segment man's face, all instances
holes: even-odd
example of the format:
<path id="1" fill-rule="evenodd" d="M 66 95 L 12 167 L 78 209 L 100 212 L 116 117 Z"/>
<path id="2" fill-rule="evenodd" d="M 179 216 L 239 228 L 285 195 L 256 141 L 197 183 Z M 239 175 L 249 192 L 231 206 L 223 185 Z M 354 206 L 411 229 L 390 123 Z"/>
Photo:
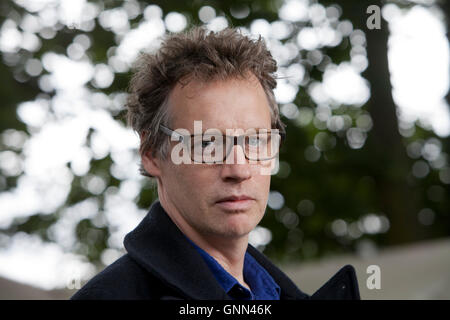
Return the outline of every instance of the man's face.
<path id="1" fill-rule="evenodd" d="M 261 173 L 261 167 L 268 163 L 253 163 L 238 161 L 238 157 L 244 157 L 241 146 L 234 146 L 228 157 L 234 157 L 233 163 L 210 164 L 194 163 L 177 165 L 172 162 L 169 151 L 168 161 L 160 161 L 160 182 L 158 188 L 160 199 L 176 210 L 172 210 L 178 225 L 187 225 L 198 233 L 226 237 L 239 237 L 247 235 L 262 219 L 267 203 L 270 184 L 270 175 Z M 247 79 L 234 79 L 204 83 L 192 80 L 186 86 L 176 85 L 169 97 L 169 109 L 172 116 L 171 129 L 185 128 L 194 134 L 194 121 L 202 121 L 202 131 L 212 128 L 219 129 L 224 135 L 227 129 L 240 129 L 239 135 L 249 129 L 271 128 L 271 120 L 268 102 L 263 89 L 256 77 L 252 75 Z M 248 197 L 248 200 L 238 200 L 222 201 L 225 197 Z M 176 142 L 171 142 L 172 148 Z"/>

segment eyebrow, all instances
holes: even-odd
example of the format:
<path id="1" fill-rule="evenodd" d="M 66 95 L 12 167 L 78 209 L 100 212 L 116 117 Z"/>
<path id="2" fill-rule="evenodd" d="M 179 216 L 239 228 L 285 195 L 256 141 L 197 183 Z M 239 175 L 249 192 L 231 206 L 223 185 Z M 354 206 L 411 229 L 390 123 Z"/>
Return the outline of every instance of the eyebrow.
<path id="1" fill-rule="evenodd" d="M 244 128 L 246 129 L 240 128 L 226 128 L 225 131 L 227 130 L 243 130 L 244 132 L 248 130 L 258 130 L 256 131 L 263 130 L 268 130 L 275 129 L 277 128 L 268 127 L 270 128 L 260 127 L 251 127 L 249 128 Z M 207 131 L 208 130 L 219 130 L 220 132 L 224 132 L 224 130 L 222 130 L 218 128 L 202 128 L 204 129 L 203 132 Z"/>

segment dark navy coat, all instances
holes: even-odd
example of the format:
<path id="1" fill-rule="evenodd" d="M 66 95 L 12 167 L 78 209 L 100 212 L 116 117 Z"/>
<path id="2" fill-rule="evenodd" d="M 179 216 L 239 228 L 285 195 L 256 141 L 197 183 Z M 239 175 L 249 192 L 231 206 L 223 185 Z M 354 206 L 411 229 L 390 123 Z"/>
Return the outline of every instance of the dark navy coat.
<path id="1" fill-rule="evenodd" d="M 157 200 L 151 207 L 149 212 L 139 225 L 125 237 L 124 243 L 127 253 L 94 277 L 70 298 L 74 300 L 111 299 L 159 299 L 229 300 L 230 298 L 216 280 L 214 276 L 200 255 L 188 241 L 169 217 Z M 281 300 L 288 299 L 360 299 L 359 291 L 354 268 L 349 265 L 345 266 L 317 291 L 311 296 L 303 292 L 280 270 L 255 248 L 249 245 L 247 250 L 266 271 L 270 274 L 281 289 Z"/>

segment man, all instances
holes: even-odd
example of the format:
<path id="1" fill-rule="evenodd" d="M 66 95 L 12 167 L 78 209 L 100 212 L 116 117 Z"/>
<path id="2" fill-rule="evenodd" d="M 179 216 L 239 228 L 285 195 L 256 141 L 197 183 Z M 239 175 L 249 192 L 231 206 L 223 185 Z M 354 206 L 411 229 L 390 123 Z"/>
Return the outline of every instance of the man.
<path id="1" fill-rule="evenodd" d="M 125 237 L 124 243 L 127 253 L 91 280 L 71 298 L 78 299 L 265 299 L 360 299 L 354 269 L 350 266 L 344 267 L 314 295 L 310 296 L 298 289 L 288 277 L 248 243 L 248 235 L 261 221 L 266 208 L 270 186 L 270 171 L 274 166 L 285 131 L 274 96 L 276 63 L 262 40 L 252 40 L 234 29 L 226 29 L 215 34 L 197 26 L 187 32 L 168 36 L 155 54 L 143 54 L 131 83 L 128 104 L 128 121 L 141 137 L 141 173 L 157 180 L 158 200 L 152 206 L 150 211 L 137 228 Z"/>

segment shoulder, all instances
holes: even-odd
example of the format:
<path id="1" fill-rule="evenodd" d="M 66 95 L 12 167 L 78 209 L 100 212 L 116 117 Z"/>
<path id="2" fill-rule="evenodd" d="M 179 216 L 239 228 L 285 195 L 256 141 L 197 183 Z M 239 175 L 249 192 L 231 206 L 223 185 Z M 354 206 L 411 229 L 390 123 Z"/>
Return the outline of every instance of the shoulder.
<path id="1" fill-rule="evenodd" d="M 356 271 L 352 265 L 345 265 L 321 287 L 311 296 L 311 299 L 318 300 L 360 300 L 360 295 L 358 283 L 356 275 Z"/>
<path id="2" fill-rule="evenodd" d="M 127 254 L 124 255 L 95 276 L 89 281 L 76 293 L 71 298 L 71 300 L 104 300 L 127 299 L 152 299 L 152 292 L 156 293 L 159 286 L 157 279 L 144 269 Z"/>

